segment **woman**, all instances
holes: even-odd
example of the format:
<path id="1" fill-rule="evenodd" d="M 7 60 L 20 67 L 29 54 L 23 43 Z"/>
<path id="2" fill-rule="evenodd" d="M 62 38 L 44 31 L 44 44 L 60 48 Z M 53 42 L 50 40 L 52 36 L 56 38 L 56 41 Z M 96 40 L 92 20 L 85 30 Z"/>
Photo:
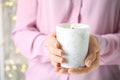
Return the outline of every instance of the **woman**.
<path id="1" fill-rule="evenodd" d="M 89 80 L 120 80 L 120 76 L 119 78 L 120 72 L 119 68 L 120 60 L 120 7 L 120 0 L 18 0 L 17 20 L 15 29 L 14 30 L 12 34 L 15 44 L 20 50 L 23 55 L 27 58 L 29 67 L 28 68 L 26 74 L 26 80 Z M 57 41 L 56 39 L 55 26 L 60 23 L 82 23 L 90 25 L 91 33 L 89 50 L 88 55 L 85 60 L 85 64 L 86 66 L 84 68 L 70 69 L 61 68 L 59 64 L 64 62 L 64 60 L 61 55 L 64 54 L 60 47 L 60 45 Z"/>

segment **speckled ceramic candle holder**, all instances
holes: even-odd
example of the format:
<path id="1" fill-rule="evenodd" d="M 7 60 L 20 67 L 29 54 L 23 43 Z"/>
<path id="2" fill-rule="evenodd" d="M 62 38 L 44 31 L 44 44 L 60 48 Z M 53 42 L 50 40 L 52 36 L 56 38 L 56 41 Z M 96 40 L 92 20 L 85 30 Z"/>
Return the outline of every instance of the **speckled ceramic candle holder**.
<path id="1" fill-rule="evenodd" d="M 88 51 L 89 41 L 89 26 L 85 24 L 74 24 L 68 23 L 64 23 L 62 24 L 58 24 L 56 27 L 56 31 L 57 39 L 61 45 L 62 50 L 63 48 L 64 53 L 63 57 L 64 57 L 66 61 L 60 65 L 62 66 L 60 67 L 69 68 L 76 68 L 83 67 L 84 65 L 84 60 L 86 56 Z"/>

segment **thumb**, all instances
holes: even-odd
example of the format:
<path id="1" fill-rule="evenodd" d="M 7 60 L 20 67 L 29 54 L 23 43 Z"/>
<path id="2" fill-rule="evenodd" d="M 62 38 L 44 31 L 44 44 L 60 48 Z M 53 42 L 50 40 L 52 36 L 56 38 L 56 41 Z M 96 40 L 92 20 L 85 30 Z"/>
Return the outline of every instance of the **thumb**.
<path id="1" fill-rule="evenodd" d="M 91 67 L 91 64 L 95 61 L 96 57 L 96 54 L 99 50 L 99 48 L 97 40 L 95 37 L 96 36 L 91 35 L 90 38 L 89 46 L 88 53 L 88 54 L 85 60 L 85 65 L 89 67 L 90 65 Z"/>
<path id="2" fill-rule="evenodd" d="M 92 52 L 89 52 L 85 60 L 85 65 L 88 67 L 90 67 L 92 63 L 93 63 L 96 58 L 96 53 L 94 52 L 90 53 Z"/>

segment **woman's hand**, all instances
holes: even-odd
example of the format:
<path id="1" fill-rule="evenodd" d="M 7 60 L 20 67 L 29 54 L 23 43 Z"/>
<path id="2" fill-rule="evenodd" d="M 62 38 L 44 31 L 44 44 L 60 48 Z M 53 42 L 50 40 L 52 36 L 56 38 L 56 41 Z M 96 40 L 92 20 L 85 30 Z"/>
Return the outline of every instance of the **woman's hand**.
<path id="1" fill-rule="evenodd" d="M 99 57 L 100 53 L 100 50 L 98 42 L 95 36 L 91 35 L 90 38 L 89 47 L 88 54 L 85 60 L 85 67 L 81 68 L 78 68 L 68 69 L 68 73 L 79 73 L 77 74 L 87 73 L 91 71 L 99 66 L 99 59 L 100 55 Z"/>
<path id="2" fill-rule="evenodd" d="M 51 63 L 54 67 L 55 71 L 63 73 L 67 73 L 68 71 L 68 69 L 62 68 L 61 69 L 60 64 L 64 62 L 64 59 L 62 58 L 63 50 L 61 48 L 59 43 L 56 38 L 56 34 L 57 33 L 53 32 L 49 34 L 47 40 L 46 45 L 49 55 L 51 62 Z"/>
<path id="3" fill-rule="evenodd" d="M 95 36 L 91 35 L 90 38 L 89 47 L 88 54 L 85 60 L 85 67 L 81 68 L 68 68 L 70 69 L 60 67 L 60 64 L 64 62 L 64 58 L 62 58 L 62 54 L 64 54 L 62 49 L 61 48 L 60 44 L 59 43 L 56 39 L 56 33 L 54 32 L 52 33 L 50 33 L 47 40 L 46 46 L 48 50 L 50 59 L 53 66 L 54 66 L 55 70 L 56 71 L 62 73 L 75 73 L 80 74 L 87 73 L 91 71 L 99 66 L 99 58 L 100 50 L 98 42 Z"/>

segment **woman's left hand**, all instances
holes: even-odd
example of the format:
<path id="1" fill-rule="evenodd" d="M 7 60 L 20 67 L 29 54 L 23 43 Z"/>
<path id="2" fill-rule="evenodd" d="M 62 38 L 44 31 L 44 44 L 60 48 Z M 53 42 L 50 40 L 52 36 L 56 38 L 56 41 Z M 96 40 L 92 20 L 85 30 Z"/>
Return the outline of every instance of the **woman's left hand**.
<path id="1" fill-rule="evenodd" d="M 95 36 L 91 35 L 90 38 L 89 47 L 88 54 L 85 60 L 85 67 L 81 68 L 78 68 L 68 69 L 68 73 L 76 73 L 80 74 L 83 73 L 87 73 L 93 70 L 99 66 L 99 60 L 100 54 L 100 50 L 98 42 Z"/>
<path id="2" fill-rule="evenodd" d="M 73 68 L 67 69 L 68 72 L 66 73 L 72 73 L 81 74 L 85 74 L 93 70 L 99 66 L 99 60 L 100 54 L 100 50 L 98 42 L 95 36 L 91 35 L 90 38 L 89 46 L 88 53 L 88 54 L 85 60 L 85 67 L 79 68 Z M 57 72 L 60 72 L 58 71 L 62 72 L 60 71 L 61 69 L 63 68 L 59 69 L 58 70 Z M 65 71 L 61 71 L 63 72 Z"/>

